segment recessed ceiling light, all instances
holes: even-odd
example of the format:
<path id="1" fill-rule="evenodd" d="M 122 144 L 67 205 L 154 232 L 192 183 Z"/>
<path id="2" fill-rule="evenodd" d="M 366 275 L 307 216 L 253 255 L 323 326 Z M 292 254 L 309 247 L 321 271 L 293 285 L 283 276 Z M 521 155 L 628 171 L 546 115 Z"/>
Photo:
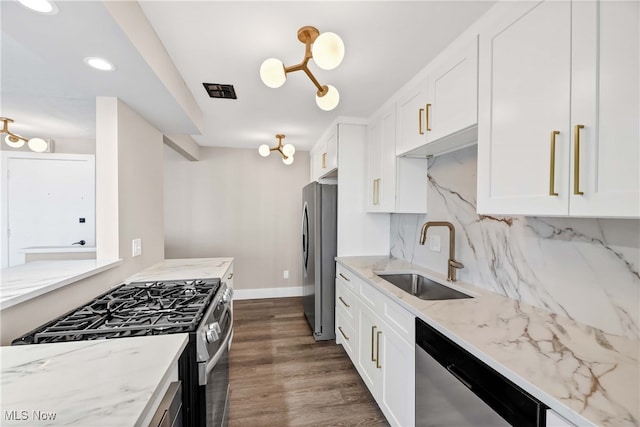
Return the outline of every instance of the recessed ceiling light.
<path id="1" fill-rule="evenodd" d="M 97 57 L 84 57 L 84 62 L 91 67 L 99 70 L 106 71 L 110 71 L 115 70 L 115 66 L 111 63 L 105 59 Z"/>
<path id="2" fill-rule="evenodd" d="M 53 15 L 58 13 L 58 9 L 55 3 L 49 0 L 18 0 L 20 4 L 29 9 L 37 12 L 42 14 L 46 14 Z"/>

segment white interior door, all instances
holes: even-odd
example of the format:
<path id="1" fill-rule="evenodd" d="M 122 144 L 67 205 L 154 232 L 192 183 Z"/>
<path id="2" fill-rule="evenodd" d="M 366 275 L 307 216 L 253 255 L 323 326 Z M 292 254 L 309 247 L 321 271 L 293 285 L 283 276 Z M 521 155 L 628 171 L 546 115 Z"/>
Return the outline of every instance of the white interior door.
<path id="1" fill-rule="evenodd" d="M 10 266 L 24 263 L 24 255 L 19 249 L 34 246 L 67 246 L 84 239 L 87 246 L 95 246 L 95 184 L 94 157 L 89 155 L 31 155 L 25 156 L 8 157 L 6 161 L 6 196 L 3 201 L 6 205 L 7 243 L 7 256 L 3 256 L 3 264 Z"/>

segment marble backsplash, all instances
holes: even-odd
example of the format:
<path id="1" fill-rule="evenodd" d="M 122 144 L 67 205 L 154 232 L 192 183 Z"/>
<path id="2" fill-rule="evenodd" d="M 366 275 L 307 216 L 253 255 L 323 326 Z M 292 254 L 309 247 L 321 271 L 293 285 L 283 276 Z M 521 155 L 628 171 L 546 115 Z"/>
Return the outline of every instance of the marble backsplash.
<path id="1" fill-rule="evenodd" d="M 429 228 L 429 236 L 439 235 L 441 239 L 441 252 L 435 252 L 418 244 L 420 229 L 425 221 L 448 220 L 456 227 L 456 259 L 464 264 L 464 268 L 458 271 L 458 280 L 472 284 L 576 320 L 614 334 L 640 339 L 640 219 L 600 219 L 484 216 L 476 213 L 477 150 L 474 146 L 435 158 L 430 162 L 428 190 L 428 215 L 391 214 L 391 255 L 445 274 L 448 256 L 448 230 L 443 227 Z"/>

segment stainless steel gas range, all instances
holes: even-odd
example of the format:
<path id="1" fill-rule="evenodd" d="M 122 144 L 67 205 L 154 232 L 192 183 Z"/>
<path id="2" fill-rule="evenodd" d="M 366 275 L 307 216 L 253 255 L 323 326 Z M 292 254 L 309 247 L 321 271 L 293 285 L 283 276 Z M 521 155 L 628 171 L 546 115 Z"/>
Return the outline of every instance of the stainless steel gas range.
<path id="1" fill-rule="evenodd" d="M 232 289 L 218 279 L 179 280 L 129 283 L 120 286 L 14 340 L 11 345 L 51 343 L 85 340 L 110 339 L 176 333 L 189 333 L 189 342 L 178 363 L 179 376 L 182 383 L 182 426 L 226 426 L 228 417 L 229 378 L 228 371 L 228 352 L 233 329 L 233 317 L 231 307 Z"/>

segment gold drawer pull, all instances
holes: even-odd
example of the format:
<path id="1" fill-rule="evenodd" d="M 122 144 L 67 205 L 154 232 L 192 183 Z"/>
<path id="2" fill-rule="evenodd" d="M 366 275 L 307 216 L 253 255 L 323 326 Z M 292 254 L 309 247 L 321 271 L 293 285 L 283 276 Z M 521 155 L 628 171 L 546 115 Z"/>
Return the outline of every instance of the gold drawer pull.
<path id="1" fill-rule="evenodd" d="M 421 135 L 424 135 L 424 133 L 422 129 L 422 116 L 425 110 L 426 109 L 420 108 L 419 111 L 418 129 L 418 133 Z"/>
<path id="2" fill-rule="evenodd" d="M 556 140 L 556 136 L 560 134 L 560 132 L 556 130 L 551 132 L 550 147 L 550 173 L 549 196 L 558 196 L 558 194 L 555 190 L 555 170 Z"/>
<path id="3" fill-rule="evenodd" d="M 431 104 L 426 104 L 426 129 L 427 131 L 431 131 L 430 124 L 429 115 L 430 117 Z"/>
<path id="4" fill-rule="evenodd" d="M 341 327 L 339 326 L 338 328 L 343 337 L 348 341 L 349 341 L 349 337 L 345 334 Z"/>
<path id="5" fill-rule="evenodd" d="M 574 140 L 574 195 L 584 195 L 584 192 L 580 191 L 579 187 L 580 181 L 580 129 L 584 129 L 584 125 L 575 125 Z"/>
<path id="6" fill-rule="evenodd" d="M 339 297 L 339 300 L 348 308 L 351 306 L 345 302 L 342 297 Z"/>
<path id="7" fill-rule="evenodd" d="M 372 362 L 376 362 L 376 358 L 374 356 L 374 348 L 375 332 L 376 326 L 372 326 L 371 331 L 371 358 Z"/>
<path id="8" fill-rule="evenodd" d="M 326 157 L 327 153 L 326 152 L 322 154 L 322 168 L 326 168 Z"/>
<path id="9" fill-rule="evenodd" d="M 350 279 L 341 273 L 339 273 L 340 278 L 341 277 L 348 282 L 350 282 Z"/>
<path id="10" fill-rule="evenodd" d="M 379 352 L 380 354 L 380 336 L 382 333 L 383 332 L 379 331 L 377 333 L 376 353 L 376 366 L 377 368 L 381 368 L 382 367 L 380 363 Z"/>

